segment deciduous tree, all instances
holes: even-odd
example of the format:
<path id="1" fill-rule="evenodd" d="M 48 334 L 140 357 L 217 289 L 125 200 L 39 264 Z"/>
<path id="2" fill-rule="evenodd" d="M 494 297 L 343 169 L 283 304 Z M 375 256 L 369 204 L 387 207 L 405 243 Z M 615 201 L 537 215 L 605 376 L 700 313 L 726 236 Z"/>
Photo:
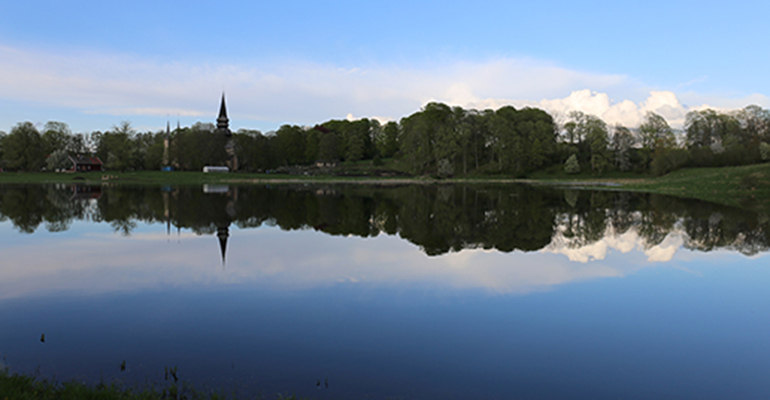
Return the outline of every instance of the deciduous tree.
<path id="1" fill-rule="evenodd" d="M 41 135 L 31 122 L 23 122 L 16 125 L 6 137 L 3 141 L 4 160 L 7 167 L 13 169 L 31 171 L 38 171 L 44 164 L 45 155 L 43 152 L 43 144 Z"/>

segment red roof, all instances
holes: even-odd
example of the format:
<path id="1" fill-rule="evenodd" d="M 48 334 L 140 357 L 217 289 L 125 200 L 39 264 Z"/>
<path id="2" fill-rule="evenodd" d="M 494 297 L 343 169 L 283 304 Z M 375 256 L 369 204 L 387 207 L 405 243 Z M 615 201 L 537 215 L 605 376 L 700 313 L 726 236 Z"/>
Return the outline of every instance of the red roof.
<path id="1" fill-rule="evenodd" d="M 76 164 L 83 165 L 103 165 L 103 162 L 97 157 L 75 156 L 77 157 L 70 157 Z"/>

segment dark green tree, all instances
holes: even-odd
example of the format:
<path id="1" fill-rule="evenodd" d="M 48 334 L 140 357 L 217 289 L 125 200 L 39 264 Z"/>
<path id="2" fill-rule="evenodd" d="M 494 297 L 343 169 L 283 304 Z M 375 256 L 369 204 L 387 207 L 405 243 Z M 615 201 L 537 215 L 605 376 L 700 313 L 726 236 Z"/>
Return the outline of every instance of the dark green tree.
<path id="1" fill-rule="evenodd" d="M 676 145 L 676 140 L 673 131 L 665 119 L 661 116 L 652 112 L 647 112 L 642 122 L 639 127 L 639 132 L 642 146 L 641 151 L 642 157 L 643 169 L 648 169 L 655 153 L 673 149 Z"/>
<path id="2" fill-rule="evenodd" d="M 303 128 L 295 125 L 283 125 L 278 130 L 275 136 L 277 156 L 281 164 L 288 166 L 306 164 L 305 154 L 306 141 L 305 137 L 306 133 Z"/>
<path id="3" fill-rule="evenodd" d="M 105 169 L 123 171 L 132 167 L 132 158 L 134 155 L 134 147 L 132 142 L 133 136 L 136 132 L 128 121 L 122 121 L 119 125 L 113 126 L 112 130 L 102 133 L 97 132 L 93 136 L 96 146 L 96 154 L 104 163 Z"/>
<path id="4" fill-rule="evenodd" d="M 44 166 L 45 158 L 43 143 L 41 135 L 31 122 L 22 122 L 13 127 L 11 131 L 3 140 L 3 155 L 6 167 L 14 170 L 37 171 Z"/>
<path id="5" fill-rule="evenodd" d="M 628 171 L 632 168 L 631 155 L 635 141 L 634 137 L 629 129 L 621 125 L 617 124 L 614 128 L 612 137 L 611 148 L 614 154 L 614 161 L 617 168 L 622 171 Z"/>
<path id="6" fill-rule="evenodd" d="M 66 123 L 54 121 L 50 121 L 44 125 L 42 137 L 44 147 L 43 152 L 47 155 L 51 155 L 54 151 L 61 150 L 68 152 L 73 146 L 73 136 L 71 131 Z"/>
<path id="7" fill-rule="evenodd" d="M 382 133 L 377 136 L 376 143 L 377 148 L 381 157 L 386 158 L 393 157 L 399 149 L 398 137 L 399 135 L 399 124 L 393 121 L 391 121 L 386 123 L 380 132 Z"/>

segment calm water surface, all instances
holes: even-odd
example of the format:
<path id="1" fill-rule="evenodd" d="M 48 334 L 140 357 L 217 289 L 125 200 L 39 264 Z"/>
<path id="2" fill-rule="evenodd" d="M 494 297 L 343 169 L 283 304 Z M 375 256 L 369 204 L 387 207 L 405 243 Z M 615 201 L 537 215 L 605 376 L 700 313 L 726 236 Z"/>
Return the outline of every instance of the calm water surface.
<path id="1" fill-rule="evenodd" d="M 770 257 L 770 219 L 767 215 L 676 198 L 626 193 L 547 189 L 518 186 L 434 186 L 367 187 L 363 186 L 193 187 L 24 186 L 0 185 L 0 367 L 60 380 L 121 382 L 127 385 L 165 384 L 165 367 L 177 367 L 178 377 L 199 389 L 238 394 L 244 398 L 292 393 L 317 399 L 382 399 L 757 398 L 770 398 Z"/>

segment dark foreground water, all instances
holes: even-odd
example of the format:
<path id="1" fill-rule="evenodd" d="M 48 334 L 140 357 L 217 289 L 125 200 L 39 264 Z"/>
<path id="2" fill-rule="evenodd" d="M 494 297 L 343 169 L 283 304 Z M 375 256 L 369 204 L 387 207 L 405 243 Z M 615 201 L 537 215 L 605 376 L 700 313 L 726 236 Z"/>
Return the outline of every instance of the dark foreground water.
<path id="1" fill-rule="evenodd" d="M 318 399 L 580 399 L 624 398 L 761 399 L 770 397 L 770 219 L 767 215 L 668 197 L 623 193 L 494 186 L 407 186 L 387 188 L 353 186 L 125 188 L 62 186 L 0 186 L 0 367 L 60 380 L 122 382 L 128 385 L 165 384 L 165 369 L 176 367 L 178 377 L 200 389 L 239 394 L 243 398 L 291 393 Z"/>

